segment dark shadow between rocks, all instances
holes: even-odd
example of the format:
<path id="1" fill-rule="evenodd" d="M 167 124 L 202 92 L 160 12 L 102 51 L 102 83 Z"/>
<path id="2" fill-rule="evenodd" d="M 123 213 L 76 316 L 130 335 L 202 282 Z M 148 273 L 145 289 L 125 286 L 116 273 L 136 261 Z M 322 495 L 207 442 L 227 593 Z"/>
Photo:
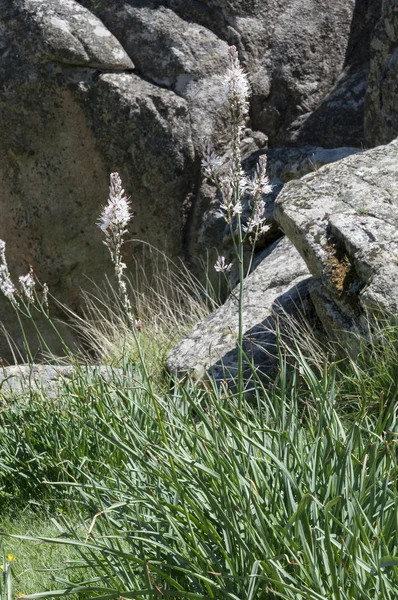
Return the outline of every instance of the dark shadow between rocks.
<path id="1" fill-rule="evenodd" d="M 316 110 L 299 118 L 291 127 L 291 134 L 295 144 L 310 144 L 315 143 L 326 148 L 344 146 L 365 147 L 364 118 L 365 97 L 368 81 L 370 54 L 370 46 L 373 30 L 381 15 L 380 0 L 357 0 L 353 15 L 343 71 L 334 88 L 324 99 Z"/>

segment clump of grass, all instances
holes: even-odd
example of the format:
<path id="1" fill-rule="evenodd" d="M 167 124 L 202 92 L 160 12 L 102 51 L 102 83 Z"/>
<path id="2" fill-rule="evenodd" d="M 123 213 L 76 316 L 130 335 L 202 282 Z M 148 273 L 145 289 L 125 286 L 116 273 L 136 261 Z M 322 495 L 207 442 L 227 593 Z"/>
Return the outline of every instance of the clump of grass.
<path id="1" fill-rule="evenodd" d="M 150 597 L 217 598 L 354 599 L 373 598 L 393 600 L 398 592 L 396 566 L 398 562 L 398 500 L 395 482 L 397 469 L 396 444 L 398 437 L 394 396 L 387 397 L 381 414 L 365 410 L 346 422 L 338 414 L 338 373 L 335 363 L 322 370 L 312 366 L 298 349 L 293 380 L 288 379 L 285 359 L 281 355 L 280 376 L 271 392 L 258 388 L 256 402 L 240 404 L 239 397 L 215 386 L 205 389 L 192 382 L 175 386 L 173 393 L 161 396 L 151 390 L 144 373 L 135 375 L 127 393 L 114 381 L 90 389 L 90 415 L 83 431 L 95 430 L 98 452 L 97 460 L 86 458 L 79 471 L 81 480 L 71 483 L 69 467 L 59 464 L 66 477 L 62 489 L 77 488 L 88 515 L 84 533 L 64 519 L 64 536 L 52 542 L 79 550 L 81 565 L 94 570 L 96 576 L 60 586 L 57 593 L 70 594 L 83 589 L 93 597 Z"/>
<path id="2" fill-rule="evenodd" d="M 77 501 L 76 494 L 67 494 L 64 489 L 50 488 L 45 482 L 56 482 L 65 477 L 74 482 L 83 482 L 85 470 L 90 469 L 98 473 L 108 473 L 114 466 L 122 464 L 124 453 L 118 453 L 99 433 L 100 424 L 96 418 L 104 394 L 110 394 L 115 407 L 121 402 L 129 404 L 131 393 L 142 388 L 142 373 L 132 362 L 126 361 L 118 370 L 110 370 L 106 376 L 87 367 L 75 363 L 75 375 L 61 386 L 56 396 L 48 396 L 45 390 L 27 390 L 26 394 L 4 397 L 0 412 L 0 496 L 3 506 L 13 504 L 17 509 L 29 502 L 40 506 L 42 501 L 59 504 L 62 498 L 64 504 Z M 130 409 L 133 418 L 135 405 L 131 404 Z"/>
<path id="3" fill-rule="evenodd" d="M 391 399 L 398 399 L 398 327 L 396 321 L 381 314 L 366 321 L 367 334 L 362 336 L 353 333 L 352 346 L 357 350 L 354 357 L 347 357 L 347 361 L 341 361 L 341 367 L 346 375 L 342 378 L 341 389 L 342 395 L 346 403 L 345 415 L 368 412 L 383 413 Z M 345 410 L 343 405 L 340 410 Z"/>
<path id="4" fill-rule="evenodd" d="M 146 244 L 151 268 L 147 269 L 145 263 L 136 264 L 134 280 L 127 278 L 127 287 L 131 304 L 140 321 L 137 340 L 132 333 L 130 324 L 126 319 L 125 307 L 118 294 L 109 282 L 101 287 L 94 284 L 94 292 L 89 294 L 82 291 L 84 308 L 81 317 L 64 307 L 65 312 L 70 316 L 72 324 L 89 349 L 84 359 L 92 361 L 93 355 L 96 361 L 105 364 L 118 365 L 128 359 L 135 363 L 139 360 L 138 342 L 144 352 L 146 363 L 155 377 L 160 378 L 167 354 L 172 347 L 183 338 L 194 325 L 208 316 L 221 302 L 207 278 L 203 285 L 182 262 L 176 263 L 154 247 Z"/>

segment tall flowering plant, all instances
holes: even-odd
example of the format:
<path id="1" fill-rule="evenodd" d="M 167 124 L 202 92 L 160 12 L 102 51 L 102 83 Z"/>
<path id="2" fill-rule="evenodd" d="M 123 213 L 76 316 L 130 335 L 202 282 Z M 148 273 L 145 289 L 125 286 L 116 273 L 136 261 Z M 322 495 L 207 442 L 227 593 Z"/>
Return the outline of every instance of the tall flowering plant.
<path id="1" fill-rule="evenodd" d="M 16 308 L 20 307 L 18 299 L 25 299 L 26 303 L 35 303 L 34 290 L 36 283 L 32 266 L 27 274 L 19 277 L 20 290 L 17 289 L 11 278 L 6 258 L 6 244 L 4 240 L 0 240 L 0 290 L 4 295 L 12 304 Z"/>
<path id="2" fill-rule="evenodd" d="M 12 279 L 8 266 L 6 255 L 6 245 L 5 241 L 0 239 L 0 291 L 11 304 L 16 313 L 23 338 L 28 361 L 33 362 L 33 358 L 25 332 L 22 317 L 31 321 L 44 348 L 48 351 L 50 350 L 43 336 L 37 326 L 33 317 L 32 308 L 38 312 L 43 314 L 49 321 L 48 292 L 48 287 L 46 283 L 41 284 L 41 299 L 36 291 L 36 286 L 37 280 L 31 265 L 27 274 L 18 277 L 19 287 L 15 285 Z M 54 329 L 54 324 L 50 321 Z"/>
<path id="3" fill-rule="evenodd" d="M 130 202 L 125 193 L 120 176 L 116 171 L 110 175 L 110 182 L 108 202 L 103 209 L 98 221 L 98 225 L 105 235 L 104 244 L 108 247 L 114 267 L 120 295 L 130 326 L 135 330 L 140 328 L 140 322 L 135 319 L 128 293 L 124 273 L 126 266 L 122 259 L 121 249 L 124 243 L 124 236 L 127 232 L 127 227 L 132 217 Z"/>
<path id="4" fill-rule="evenodd" d="M 230 46 L 229 51 L 229 64 L 223 80 L 223 95 L 229 111 L 229 122 L 231 141 L 231 155 L 226 176 L 221 177 L 220 172 L 223 162 L 209 144 L 202 161 L 203 174 L 218 187 L 220 200 L 220 211 L 230 228 L 239 270 L 239 302 L 238 309 L 239 313 L 238 336 L 238 368 L 237 379 L 239 398 L 242 403 L 244 386 L 243 377 L 243 306 L 245 273 L 244 264 L 244 243 L 251 242 L 253 250 L 258 237 L 266 232 L 269 228 L 265 221 L 264 214 L 264 196 L 273 190 L 266 173 L 267 159 L 265 155 L 261 156 L 252 177 L 248 177 L 243 170 L 241 164 L 241 142 L 249 108 L 250 86 L 247 75 L 239 61 L 238 52 L 235 46 Z M 219 256 L 215 266 L 216 271 L 226 273 L 231 269 L 231 265 L 226 262 L 225 257 Z M 251 214 L 246 223 L 242 223 L 243 197 L 248 197 L 251 208 Z"/>

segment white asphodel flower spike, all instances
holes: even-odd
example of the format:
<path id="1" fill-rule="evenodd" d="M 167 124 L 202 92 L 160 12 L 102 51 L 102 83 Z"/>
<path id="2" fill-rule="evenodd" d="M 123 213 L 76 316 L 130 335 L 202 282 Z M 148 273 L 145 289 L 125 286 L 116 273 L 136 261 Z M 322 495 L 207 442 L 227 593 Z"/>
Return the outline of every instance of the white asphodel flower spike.
<path id="1" fill-rule="evenodd" d="M 216 155 L 208 143 L 201 164 L 205 176 L 211 181 L 217 185 L 221 196 L 219 213 L 232 228 L 233 222 L 233 217 L 239 217 L 243 211 L 242 198 L 249 183 L 240 165 L 241 161 L 240 154 L 240 140 L 247 115 L 249 104 L 250 87 L 248 77 L 239 61 L 238 52 L 235 46 L 231 46 L 228 52 L 229 64 L 222 83 L 225 99 L 229 107 L 232 130 L 232 156 L 229 171 L 224 177 L 220 177 L 218 172 L 223 163 L 222 159 Z"/>
<path id="2" fill-rule="evenodd" d="M 229 66 L 223 80 L 223 89 L 225 98 L 230 104 L 234 104 L 241 109 L 242 114 L 248 112 L 248 101 L 250 94 L 250 85 L 247 75 L 244 70 L 239 61 L 238 52 L 235 46 L 231 46 L 229 49 Z"/>
<path id="3" fill-rule="evenodd" d="M 134 318 L 131 303 L 128 295 L 126 283 L 124 277 L 124 272 L 126 265 L 122 260 L 121 249 L 124 242 L 123 237 L 127 230 L 127 226 L 132 217 L 129 200 L 125 195 L 120 176 L 116 171 L 110 175 L 110 182 L 108 202 L 104 208 L 97 223 L 100 228 L 105 234 L 106 238 L 104 242 L 107 246 L 115 269 L 115 273 L 119 289 L 120 296 L 129 322 L 132 327 L 138 331 L 141 327 L 141 322 Z"/>
<path id="4" fill-rule="evenodd" d="M 21 285 L 21 291 L 29 302 L 34 302 L 34 297 L 33 293 L 34 287 L 36 282 L 35 281 L 32 267 L 31 266 L 29 273 L 26 275 L 19 277 L 19 281 Z"/>
<path id="5" fill-rule="evenodd" d="M 119 174 L 117 172 L 110 174 L 110 180 L 109 197 L 107 205 L 104 208 L 98 221 L 98 225 L 103 232 L 108 235 L 124 233 L 126 227 L 132 217 L 130 209 L 130 203 L 125 194 Z"/>
<path id="6" fill-rule="evenodd" d="M 16 290 L 11 278 L 8 267 L 5 254 L 6 244 L 3 240 L 0 240 L 0 290 L 8 300 L 9 299 L 14 305 L 18 305 L 17 301 L 15 297 Z"/>
<path id="7" fill-rule="evenodd" d="M 251 196 L 253 203 L 251 216 L 248 220 L 247 224 L 243 226 L 243 230 L 251 243 L 255 243 L 258 237 L 265 234 L 270 228 L 265 222 L 264 212 L 265 206 L 264 196 L 272 192 L 273 187 L 270 183 L 266 173 L 267 163 L 267 158 L 265 154 L 260 157 L 253 176 L 254 177 L 246 179 L 246 189 Z"/>
<path id="8" fill-rule="evenodd" d="M 271 185 L 266 172 L 267 166 L 267 157 L 264 153 L 264 155 L 260 156 L 258 162 L 256 166 L 254 175 L 252 178 L 247 180 L 247 189 L 250 193 L 254 199 L 261 194 L 265 195 L 271 193 L 273 188 L 272 183 Z"/>

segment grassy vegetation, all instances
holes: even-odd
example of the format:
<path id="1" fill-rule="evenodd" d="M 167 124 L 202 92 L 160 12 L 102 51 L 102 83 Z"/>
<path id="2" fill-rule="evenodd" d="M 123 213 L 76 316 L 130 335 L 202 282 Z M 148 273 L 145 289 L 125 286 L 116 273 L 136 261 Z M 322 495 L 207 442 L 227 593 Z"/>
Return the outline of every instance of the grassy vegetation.
<path id="1" fill-rule="evenodd" d="M 396 420 L 398 329 L 383 325 L 354 361 L 339 361 L 302 350 L 297 343 L 281 349 L 280 374 L 271 388 L 253 384 L 253 401 L 241 405 L 238 396 L 209 382 L 174 381 L 172 387 L 155 381 L 143 363 L 126 360 L 109 380 L 78 367 L 75 378 L 64 386 L 56 401 L 44 397 L 14 398 L 4 414 L 0 450 L 1 489 L 10 509 L 45 504 L 58 523 L 57 536 L 38 518 L 30 522 L 9 519 L 1 529 L 7 534 L 18 533 L 25 541 L 3 538 L 7 551 L 16 554 L 14 591 L 29 594 L 49 588 L 80 597 L 129 598 L 163 597 L 253 599 L 275 598 L 342 599 L 395 599 L 398 593 L 398 543 L 397 450 L 398 428 Z M 49 565 L 56 582 L 38 570 Z M 36 546 L 29 538 L 53 541 Z M 57 572 L 66 560 L 68 571 Z"/>
<path id="2" fill-rule="evenodd" d="M 1 548 L 2 572 L 4 577 L 5 565 L 9 564 L 12 570 L 13 595 L 30 594 L 47 591 L 54 588 L 54 576 L 59 579 L 71 577 L 77 580 L 83 575 L 88 577 L 90 572 L 86 569 L 71 575 L 68 568 L 67 561 L 75 561 L 79 559 L 79 553 L 71 547 L 67 547 L 39 542 L 23 541 L 15 538 L 5 537 Z M 21 535 L 21 534 L 45 537 L 56 537 L 60 532 L 49 515 L 43 512 L 35 512 L 27 506 L 24 512 L 18 511 L 3 513 L 0 522 L 0 529 L 10 534 Z M 2 583 L 0 583 L 0 589 L 3 593 Z"/>

